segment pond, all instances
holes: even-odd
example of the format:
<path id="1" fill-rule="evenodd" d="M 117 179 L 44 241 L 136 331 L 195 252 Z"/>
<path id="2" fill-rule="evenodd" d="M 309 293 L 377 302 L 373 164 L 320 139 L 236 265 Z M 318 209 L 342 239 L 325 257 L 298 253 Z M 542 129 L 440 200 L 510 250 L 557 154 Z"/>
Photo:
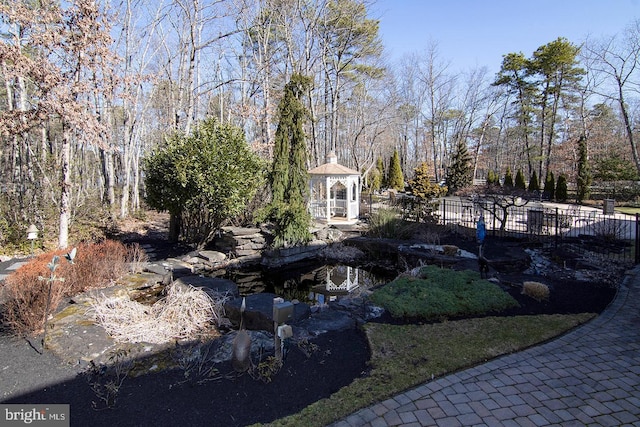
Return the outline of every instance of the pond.
<path id="1" fill-rule="evenodd" d="M 344 298 L 354 298 L 374 287 L 388 283 L 396 277 L 388 272 L 376 272 L 371 269 L 367 269 L 338 264 L 334 265 L 299 263 L 283 269 L 275 270 L 229 271 L 225 277 L 235 282 L 238 286 L 240 294 L 244 296 L 264 292 L 273 293 L 287 301 L 296 300 L 313 305 L 322 305 Z"/>

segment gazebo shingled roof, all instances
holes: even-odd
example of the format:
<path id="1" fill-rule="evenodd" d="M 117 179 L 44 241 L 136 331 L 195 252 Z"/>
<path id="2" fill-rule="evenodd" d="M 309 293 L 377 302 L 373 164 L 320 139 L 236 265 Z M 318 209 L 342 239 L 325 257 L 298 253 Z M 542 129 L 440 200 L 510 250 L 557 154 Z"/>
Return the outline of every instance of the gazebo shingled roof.
<path id="1" fill-rule="evenodd" d="M 359 172 L 342 165 L 335 163 L 326 163 L 312 169 L 307 172 L 311 175 L 359 175 Z"/>

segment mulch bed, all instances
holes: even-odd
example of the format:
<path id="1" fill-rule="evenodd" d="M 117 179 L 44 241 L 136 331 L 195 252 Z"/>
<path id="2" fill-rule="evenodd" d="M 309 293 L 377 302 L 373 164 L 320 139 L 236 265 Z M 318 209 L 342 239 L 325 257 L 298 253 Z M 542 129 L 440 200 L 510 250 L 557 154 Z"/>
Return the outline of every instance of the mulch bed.
<path id="1" fill-rule="evenodd" d="M 2 403 L 70 403 L 71 425 L 114 426 L 129 426 L 152 425 L 156 426 L 201 425 L 242 426 L 258 423 L 266 423 L 299 411 L 310 404 L 330 395 L 349 383 L 356 377 L 366 374 L 370 354 L 364 334 L 357 330 L 324 333 L 312 341 L 318 347 L 311 351 L 294 347 L 288 349 L 282 369 L 268 382 L 253 378 L 247 373 L 237 374 L 229 364 L 222 364 L 218 366 L 221 379 L 204 381 L 195 375 L 186 379 L 183 370 L 164 371 L 156 374 L 149 374 L 124 380 L 112 408 L 91 391 L 90 383 L 104 385 L 114 378 L 109 372 L 90 376 L 81 375 L 70 381 L 63 382 L 41 390 L 15 397 Z"/>
<path id="2" fill-rule="evenodd" d="M 91 390 L 91 384 L 104 386 L 114 379 L 111 373 L 97 371 L 90 375 L 79 375 L 74 379 L 14 397 L 2 403 L 71 403 L 71 425 L 113 426 L 142 425 L 166 426 L 183 425 L 209 425 L 240 426 L 269 422 L 299 411 L 310 404 L 330 395 L 359 377 L 367 374 L 370 353 L 364 332 L 357 330 L 324 333 L 313 340 L 313 349 L 294 346 L 288 347 L 282 369 L 267 381 L 255 378 L 246 373 L 238 375 L 228 363 L 217 366 L 219 379 L 205 381 L 196 375 L 186 377 L 184 370 L 165 370 L 158 373 L 126 378 L 122 383 L 115 401 L 108 404 Z M 615 296 L 615 287 L 547 277 L 545 281 L 552 287 L 552 298 L 548 301 L 538 302 L 521 294 L 519 287 L 504 286 L 506 290 L 520 302 L 521 307 L 501 314 L 506 315 L 557 313 L 601 312 Z M 501 280 L 515 283 L 530 279 L 520 274 L 502 275 Z M 158 249 L 161 255 L 172 255 L 176 248 L 167 247 Z"/>

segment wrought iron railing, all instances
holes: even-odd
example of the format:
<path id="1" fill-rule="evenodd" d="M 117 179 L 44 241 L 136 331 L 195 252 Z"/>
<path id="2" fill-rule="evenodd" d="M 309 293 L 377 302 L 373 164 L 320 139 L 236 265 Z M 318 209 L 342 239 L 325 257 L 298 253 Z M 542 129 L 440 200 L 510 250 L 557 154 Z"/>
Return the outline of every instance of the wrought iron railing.
<path id="1" fill-rule="evenodd" d="M 629 215 L 606 209 L 561 203 L 542 202 L 501 196 L 472 199 L 452 197 L 441 198 L 434 203 L 425 203 L 410 196 L 397 194 L 393 197 L 385 196 L 367 196 L 362 198 L 361 215 L 373 214 L 380 208 L 395 208 L 404 219 L 416 221 L 426 220 L 444 226 L 453 231 L 463 234 L 474 235 L 478 219 L 483 215 L 488 237 L 526 239 L 557 245 L 570 245 L 575 249 L 586 251 L 596 251 L 606 257 L 629 260 L 640 264 L 640 223 L 638 215 Z"/>

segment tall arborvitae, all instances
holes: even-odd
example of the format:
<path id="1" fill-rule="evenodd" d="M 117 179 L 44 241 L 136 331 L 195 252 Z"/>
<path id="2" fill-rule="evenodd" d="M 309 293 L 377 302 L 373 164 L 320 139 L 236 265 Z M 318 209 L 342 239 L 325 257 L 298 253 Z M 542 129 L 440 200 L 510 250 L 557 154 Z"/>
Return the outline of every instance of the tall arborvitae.
<path id="1" fill-rule="evenodd" d="M 538 176 L 536 171 L 534 170 L 530 178 L 528 190 L 533 193 L 535 192 L 539 192 L 540 190 L 540 186 Z"/>
<path id="2" fill-rule="evenodd" d="M 508 166 L 504 177 L 504 184 L 503 184 L 505 188 L 513 188 L 514 186 L 514 182 L 512 172 L 511 170 Z"/>
<path id="3" fill-rule="evenodd" d="M 404 190 L 404 180 L 400 163 L 399 155 L 397 149 L 395 149 L 390 163 L 389 172 L 388 184 L 389 188 L 394 189 L 400 191 Z"/>
<path id="4" fill-rule="evenodd" d="M 388 185 L 388 181 L 387 177 L 385 173 L 384 162 L 382 158 L 383 157 L 378 157 L 376 165 L 376 169 L 378 170 L 380 178 L 380 186 L 383 187 L 387 187 Z"/>
<path id="5" fill-rule="evenodd" d="M 497 173 L 492 169 L 490 169 L 487 174 L 486 181 L 487 186 L 498 186 L 499 184 L 499 177 Z"/>
<path id="6" fill-rule="evenodd" d="M 526 190 L 526 183 L 522 169 L 518 169 L 516 176 L 515 183 L 515 188 L 519 190 Z"/>
<path id="7" fill-rule="evenodd" d="M 279 121 L 275 136 L 274 159 L 270 179 L 273 199 L 266 211 L 266 218 L 272 221 L 275 225 L 274 236 L 274 246 L 279 247 L 291 246 L 310 241 L 311 235 L 309 231 L 310 217 L 306 204 L 308 192 L 307 149 L 303 125 L 307 117 L 307 111 L 303 104 L 301 99 L 311 82 L 309 78 L 298 74 L 293 74 L 290 81 L 285 87 L 283 97 L 279 105 Z"/>
<path id="8" fill-rule="evenodd" d="M 590 187 L 592 179 L 588 163 L 588 155 L 587 140 L 585 136 L 581 136 L 578 142 L 578 156 L 576 184 L 576 197 L 578 204 L 590 197 Z"/>
<path id="9" fill-rule="evenodd" d="M 557 201 L 561 202 L 565 202 L 567 200 L 568 196 L 568 189 L 567 180 L 565 175 L 560 175 L 558 179 L 555 196 Z"/>
<path id="10" fill-rule="evenodd" d="M 451 163 L 447 171 L 446 178 L 446 183 L 450 194 L 458 190 L 471 185 L 473 180 L 472 175 L 471 161 L 472 159 L 464 142 L 460 141 L 457 146 L 452 158 Z"/>
<path id="11" fill-rule="evenodd" d="M 549 171 L 547 171 L 547 172 L 544 185 L 543 194 L 545 198 L 549 200 L 553 200 L 555 197 L 555 178 L 553 172 Z"/>

